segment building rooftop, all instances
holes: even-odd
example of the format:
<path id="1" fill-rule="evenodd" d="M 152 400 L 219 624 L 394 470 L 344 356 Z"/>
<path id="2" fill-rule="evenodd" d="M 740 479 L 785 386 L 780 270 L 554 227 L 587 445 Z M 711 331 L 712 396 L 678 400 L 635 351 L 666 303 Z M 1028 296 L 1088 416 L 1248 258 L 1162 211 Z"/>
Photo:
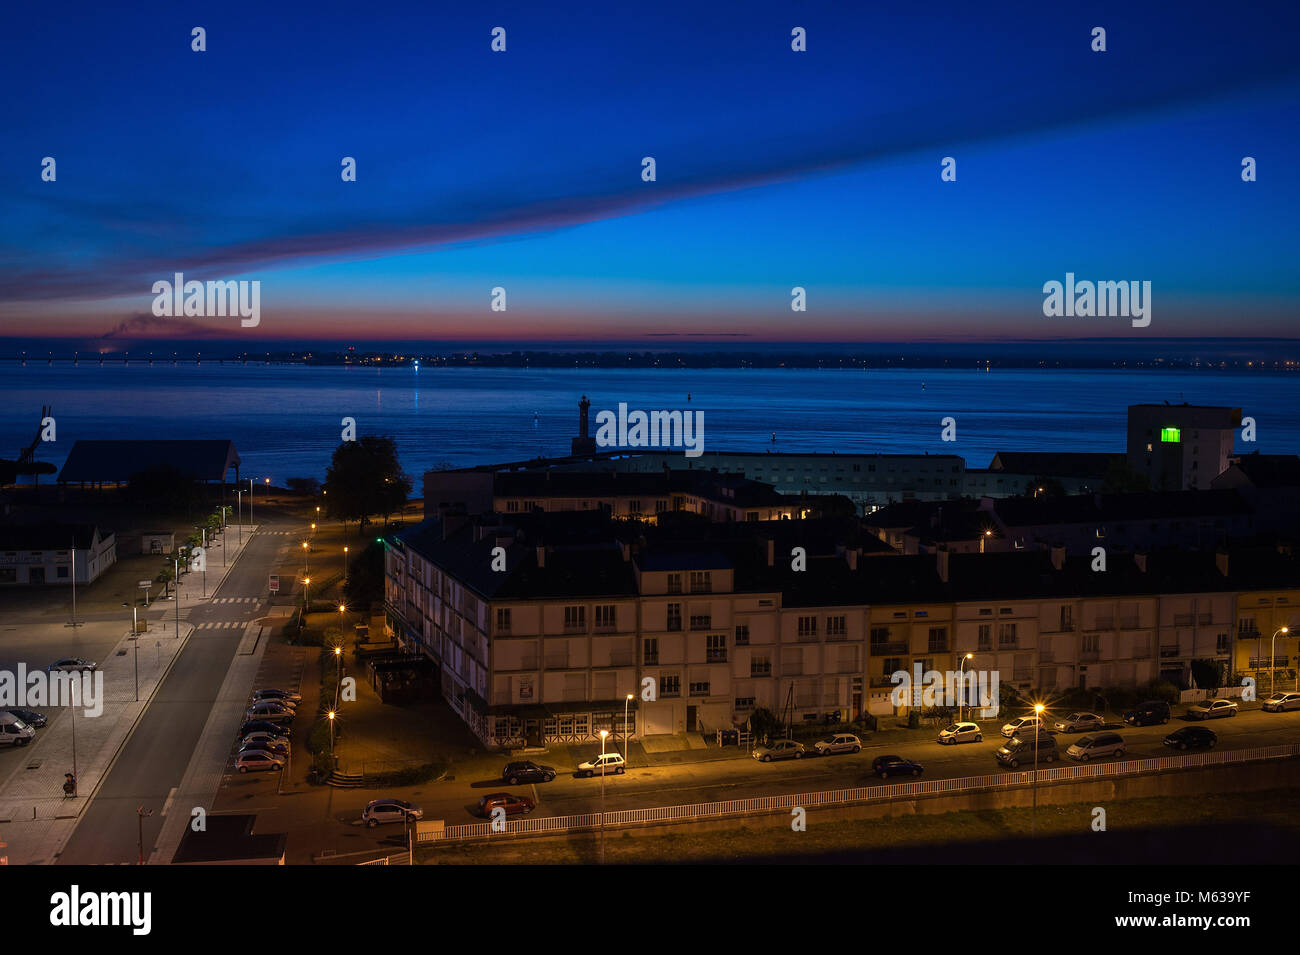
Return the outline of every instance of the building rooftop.
<path id="1" fill-rule="evenodd" d="M 226 481 L 230 470 L 240 467 L 240 460 L 231 440 L 76 440 L 58 479 L 62 483 L 126 483 L 134 474 L 163 467 L 173 467 L 194 481 Z"/>

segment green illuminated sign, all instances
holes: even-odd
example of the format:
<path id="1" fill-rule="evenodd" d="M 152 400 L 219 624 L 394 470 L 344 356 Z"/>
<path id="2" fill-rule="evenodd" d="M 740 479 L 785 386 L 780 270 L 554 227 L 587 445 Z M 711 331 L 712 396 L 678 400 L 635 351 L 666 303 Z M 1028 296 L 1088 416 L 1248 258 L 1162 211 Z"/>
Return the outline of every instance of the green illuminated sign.
<path id="1" fill-rule="evenodd" d="M 1180 429 L 1176 428 L 1167 427 L 1161 429 L 1161 441 L 1165 443 L 1180 443 Z"/>

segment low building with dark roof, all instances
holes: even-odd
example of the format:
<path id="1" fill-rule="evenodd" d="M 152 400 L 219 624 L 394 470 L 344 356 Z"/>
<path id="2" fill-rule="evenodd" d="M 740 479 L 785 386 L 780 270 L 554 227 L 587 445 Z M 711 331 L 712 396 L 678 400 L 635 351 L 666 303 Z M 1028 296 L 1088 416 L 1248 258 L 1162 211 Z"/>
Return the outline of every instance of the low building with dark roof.
<path id="1" fill-rule="evenodd" d="M 207 483 L 238 482 L 240 461 L 232 441 L 224 440 L 76 440 L 58 479 L 60 483 L 102 486 L 127 484 L 132 477 L 143 472 L 172 467 L 191 481 Z"/>

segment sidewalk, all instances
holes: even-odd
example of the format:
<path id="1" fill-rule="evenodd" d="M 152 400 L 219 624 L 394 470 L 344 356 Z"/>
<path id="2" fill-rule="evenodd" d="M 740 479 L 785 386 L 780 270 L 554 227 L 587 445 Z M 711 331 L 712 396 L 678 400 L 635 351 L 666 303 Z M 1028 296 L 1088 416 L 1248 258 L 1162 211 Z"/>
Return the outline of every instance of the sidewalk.
<path id="1" fill-rule="evenodd" d="M 154 602 L 141 619 L 148 621 L 149 629 L 133 639 L 128 629 L 99 667 L 105 676 L 103 713 L 93 719 L 76 710 L 52 715 L 49 723 L 22 752 L 23 759 L 0 787 L 0 841 L 6 842 L 10 864 L 44 864 L 53 862 L 145 711 L 153 695 L 193 633 L 185 618 L 188 611 L 211 600 L 199 597 L 200 587 L 182 586 L 180 602 L 180 635 L 175 628 L 176 607 L 172 601 Z M 243 551 L 235 541 L 227 540 L 227 566 L 209 561 L 208 594 L 215 592 Z M 74 769 L 74 748 L 79 796 L 70 798 L 63 795 L 64 774 Z M 117 622 L 84 623 L 84 627 L 104 628 L 106 634 L 122 630 L 123 624 Z M 256 527 L 244 526 L 244 544 L 251 540 Z M 135 698 L 137 665 L 139 682 L 139 701 Z"/>

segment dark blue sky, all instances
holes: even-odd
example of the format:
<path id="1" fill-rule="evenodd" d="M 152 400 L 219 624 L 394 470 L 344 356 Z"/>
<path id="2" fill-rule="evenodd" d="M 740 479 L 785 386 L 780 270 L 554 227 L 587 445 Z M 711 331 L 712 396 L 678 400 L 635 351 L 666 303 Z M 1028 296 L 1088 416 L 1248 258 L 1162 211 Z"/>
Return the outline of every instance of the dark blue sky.
<path id="1" fill-rule="evenodd" d="M 0 168 L 0 316 L 4 336 L 66 335 L 122 348 L 134 336 L 342 339 L 637 339 L 656 337 L 827 341 L 1227 335 L 1293 335 L 1300 293 L 1296 115 L 1300 97 L 1297 5 L 1031 3 L 906 5 L 792 3 L 475 5 L 470 13 L 423 4 L 398 12 L 348 4 L 95 5 L 58 3 L 7 12 L 0 45 L 0 76 L 5 82 Z M 181 270 L 187 277 L 260 280 L 261 326 L 243 332 L 230 320 L 153 318 L 151 284 Z M 1134 330 L 1126 320 L 1044 318 L 1042 284 L 1070 271 L 1082 278 L 1152 282 L 1152 326 Z M 793 285 L 808 289 L 808 312 L 789 311 Z M 1259 182 L 1241 182 L 1241 157 L 1258 159 Z M 357 157 L 358 182 L 340 181 L 341 157 Z M 940 182 L 941 157 L 957 158 L 957 182 Z M 191 27 L 206 27 L 208 52 L 190 51 Z M 492 287 L 507 288 L 508 311 L 488 310 Z M 658 181 L 641 182 L 641 157 L 656 157 Z M 808 52 L 791 52 L 790 30 L 807 28 Z M 58 182 L 40 181 L 43 156 L 57 159 Z M 489 50 L 493 26 L 507 29 L 507 52 Z M 1091 52 L 1092 27 L 1107 29 L 1107 53 Z"/>

